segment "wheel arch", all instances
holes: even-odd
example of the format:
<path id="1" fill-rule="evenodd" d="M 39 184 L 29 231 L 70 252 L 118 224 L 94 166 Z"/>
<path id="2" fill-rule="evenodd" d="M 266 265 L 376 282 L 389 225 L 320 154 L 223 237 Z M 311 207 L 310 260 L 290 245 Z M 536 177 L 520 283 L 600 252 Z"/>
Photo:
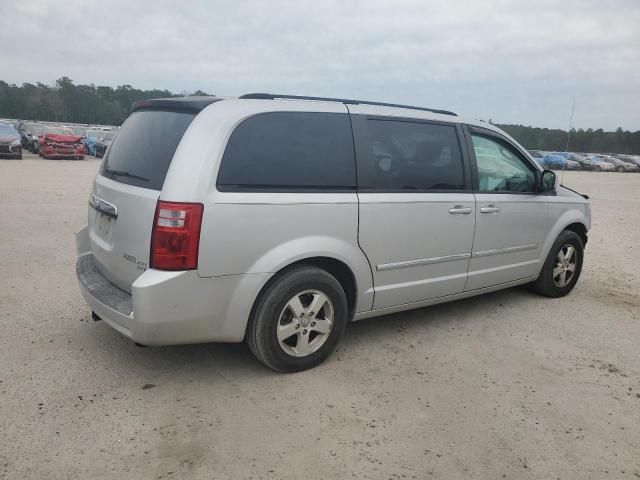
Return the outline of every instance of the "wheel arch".
<path id="1" fill-rule="evenodd" d="M 588 240 L 587 229 L 586 224 L 579 222 L 575 222 L 566 226 L 563 230 L 568 230 L 573 232 L 577 234 L 580 238 L 582 240 L 583 246 L 586 246 Z"/>
<path id="2" fill-rule="evenodd" d="M 577 208 L 573 208 L 566 211 L 556 220 L 547 237 L 542 252 L 542 262 L 544 262 L 547 257 L 552 246 L 562 231 L 567 230 L 575 232 L 582 240 L 584 245 L 586 245 L 588 228 L 590 222 L 586 213 Z"/>
<path id="3" fill-rule="evenodd" d="M 352 318 L 356 311 L 358 299 L 358 283 L 355 274 L 348 264 L 341 260 L 328 256 L 310 256 L 292 262 L 282 267 L 277 271 L 271 275 L 259 291 L 254 300 L 250 314 L 250 318 L 254 316 L 256 306 L 262 296 L 271 285 L 288 272 L 297 267 L 305 265 L 312 266 L 323 270 L 333 275 L 340 284 L 345 292 L 346 297 L 349 310 L 349 318 Z"/>

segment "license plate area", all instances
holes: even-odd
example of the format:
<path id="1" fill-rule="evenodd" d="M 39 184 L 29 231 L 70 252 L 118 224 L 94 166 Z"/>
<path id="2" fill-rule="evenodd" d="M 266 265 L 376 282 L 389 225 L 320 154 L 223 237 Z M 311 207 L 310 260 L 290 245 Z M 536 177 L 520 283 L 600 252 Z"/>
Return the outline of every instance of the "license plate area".
<path id="1" fill-rule="evenodd" d="M 96 211 L 95 214 L 94 227 L 94 231 L 96 235 L 107 242 L 111 243 L 112 234 L 114 226 L 116 219 L 113 218 L 103 213 Z"/>

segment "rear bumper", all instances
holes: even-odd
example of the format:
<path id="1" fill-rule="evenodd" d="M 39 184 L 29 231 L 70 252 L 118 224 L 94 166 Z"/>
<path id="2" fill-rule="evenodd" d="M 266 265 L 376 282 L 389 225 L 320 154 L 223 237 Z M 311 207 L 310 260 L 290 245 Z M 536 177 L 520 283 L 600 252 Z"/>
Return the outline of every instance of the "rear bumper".
<path id="1" fill-rule="evenodd" d="M 109 325 L 125 336 L 143 345 L 171 345 L 210 342 L 241 342 L 243 338 L 254 298 L 268 279 L 268 274 L 252 274 L 205 278 L 199 277 L 196 271 L 169 272 L 150 269 L 141 274 L 133 284 L 130 293 L 123 291 L 110 282 L 100 271 L 96 260 L 91 252 L 86 227 L 76 237 L 78 253 L 76 272 L 81 292 L 91 309 Z"/>
<path id="2" fill-rule="evenodd" d="M 133 339 L 133 309 L 132 296 L 128 293 L 121 290 L 111 283 L 99 272 L 94 256 L 90 253 L 86 253 L 78 257 L 76 264 L 76 273 L 80 286 L 81 292 L 85 300 L 96 314 L 111 326 L 125 336 Z"/>

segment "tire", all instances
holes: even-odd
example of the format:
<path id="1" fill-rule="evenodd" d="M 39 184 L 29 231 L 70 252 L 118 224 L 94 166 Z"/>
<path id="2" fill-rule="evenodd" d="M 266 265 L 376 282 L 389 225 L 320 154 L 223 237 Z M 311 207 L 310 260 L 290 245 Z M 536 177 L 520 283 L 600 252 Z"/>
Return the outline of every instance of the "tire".
<path id="1" fill-rule="evenodd" d="M 593 167 L 593 170 L 597 172 L 600 172 L 602 170 L 600 166 L 598 165 L 597 165 Z"/>
<path id="2" fill-rule="evenodd" d="M 255 303 L 246 332 L 246 342 L 256 358 L 272 370 L 284 373 L 305 370 L 319 365 L 333 352 L 344 332 L 348 319 L 348 307 L 345 292 L 335 277 L 323 270 L 313 266 L 301 265 L 284 272 L 268 284 Z M 311 302 L 323 299 L 320 294 L 326 296 L 319 311 L 311 312 Z M 299 299 L 298 316 L 290 306 L 295 299 Z M 296 355 L 299 348 L 310 350 L 308 354 Z M 317 325 L 323 325 L 323 329 L 327 328 L 327 333 L 319 333 Z M 278 327 L 291 327 L 282 329 L 280 339 L 278 337 Z"/>
<path id="3" fill-rule="evenodd" d="M 620 166 L 616 168 L 617 172 L 622 173 L 624 173 L 625 169 L 624 171 L 624 167 Z"/>
<path id="4" fill-rule="evenodd" d="M 581 238 L 574 231 L 564 230 L 558 237 L 554 243 L 549 253 L 537 280 L 532 283 L 532 288 L 537 292 L 542 295 L 553 298 L 563 297 L 571 292 L 580 277 L 584 256 L 584 246 Z M 560 251 L 566 259 L 567 253 L 571 257 L 571 248 L 573 248 L 573 257 L 568 259 L 565 265 L 569 267 L 573 264 L 573 271 L 566 269 L 563 283 L 561 273 L 554 278 L 554 271 L 559 268 L 562 272 L 561 264 Z"/>

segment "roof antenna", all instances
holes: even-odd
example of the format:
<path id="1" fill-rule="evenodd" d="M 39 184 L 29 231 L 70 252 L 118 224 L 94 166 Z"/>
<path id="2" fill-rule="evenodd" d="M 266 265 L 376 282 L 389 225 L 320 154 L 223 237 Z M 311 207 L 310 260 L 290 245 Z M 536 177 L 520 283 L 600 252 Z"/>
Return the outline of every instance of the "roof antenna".
<path id="1" fill-rule="evenodd" d="M 568 131 L 567 140 L 565 151 L 565 153 L 567 153 L 569 149 L 569 145 L 572 127 L 573 118 L 574 114 L 575 102 L 575 95 L 573 98 L 572 108 L 571 111 L 570 122 Z M 563 166 L 563 169 L 561 178 L 560 185 L 563 185 L 564 173 L 566 169 L 568 162 L 569 159 L 567 158 Z"/>

